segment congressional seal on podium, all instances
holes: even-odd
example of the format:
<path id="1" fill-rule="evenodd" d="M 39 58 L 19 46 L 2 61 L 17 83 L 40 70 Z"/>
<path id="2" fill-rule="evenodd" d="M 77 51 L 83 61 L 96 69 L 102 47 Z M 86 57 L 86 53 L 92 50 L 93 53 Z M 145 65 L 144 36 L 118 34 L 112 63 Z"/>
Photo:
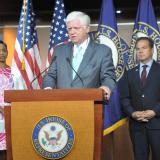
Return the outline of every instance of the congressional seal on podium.
<path id="1" fill-rule="evenodd" d="M 40 120 L 36 125 L 33 130 L 32 137 L 32 141 L 34 148 L 39 155 L 47 159 L 60 159 L 66 156 L 71 150 L 73 146 L 75 137 L 74 134 L 73 130 L 70 124 L 64 119 L 60 117 L 56 116 L 49 116 Z"/>

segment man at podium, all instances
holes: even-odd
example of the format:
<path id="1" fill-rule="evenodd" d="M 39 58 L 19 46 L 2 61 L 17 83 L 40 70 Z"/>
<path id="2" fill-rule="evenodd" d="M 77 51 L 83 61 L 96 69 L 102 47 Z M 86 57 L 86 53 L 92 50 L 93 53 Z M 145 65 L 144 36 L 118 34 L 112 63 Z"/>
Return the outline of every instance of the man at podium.
<path id="1" fill-rule="evenodd" d="M 66 23 L 69 35 L 71 42 L 57 46 L 54 50 L 54 56 L 51 63 L 48 71 L 44 77 L 43 82 L 43 89 L 62 88 L 96 88 L 100 87 L 104 92 L 105 98 L 108 99 L 110 98 L 111 92 L 115 86 L 116 81 L 115 79 L 115 75 L 111 49 L 105 45 L 96 43 L 91 40 L 88 34 L 90 30 L 90 17 L 86 14 L 82 12 L 76 11 L 72 11 L 74 12 L 69 13 L 66 19 Z"/>

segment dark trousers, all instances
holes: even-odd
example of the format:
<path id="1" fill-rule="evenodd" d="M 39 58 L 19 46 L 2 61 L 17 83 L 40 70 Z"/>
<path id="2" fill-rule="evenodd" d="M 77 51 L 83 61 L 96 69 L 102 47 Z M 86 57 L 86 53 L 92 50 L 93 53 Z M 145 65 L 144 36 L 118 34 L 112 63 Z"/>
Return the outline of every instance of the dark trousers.
<path id="1" fill-rule="evenodd" d="M 135 130 L 130 130 L 130 135 L 133 147 L 134 155 L 134 159 L 137 160 L 149 160 L 150 149 L 152 153 L 152 160 L 160 160 L 160 130 L 155 130 L 144 128 L 143 129 Z"/>
<path id="2" fill-rule="evenodd" d="M 6 151 L 4 150 L 0 150 L 0 160 L 7 160 Z"/>

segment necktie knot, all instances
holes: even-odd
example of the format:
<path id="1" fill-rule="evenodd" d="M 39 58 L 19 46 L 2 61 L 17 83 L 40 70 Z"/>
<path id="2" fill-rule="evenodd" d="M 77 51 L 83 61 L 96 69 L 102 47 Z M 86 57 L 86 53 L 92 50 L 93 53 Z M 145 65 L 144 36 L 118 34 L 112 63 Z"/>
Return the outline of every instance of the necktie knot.
<path id="1" fill-rule="evenodd" d="M 82 47 L 77 45 L 75 47 L 75 55 L 73 56 L 78 56 L 76 55 L 81 54 Z"/>
<path id="2" fill-rule="evenodd" d="M 148 65 L 144 65 L 142 66 L 144 71 L 145 70 L 147 70 L 145 69 L 149 66 Z"/>

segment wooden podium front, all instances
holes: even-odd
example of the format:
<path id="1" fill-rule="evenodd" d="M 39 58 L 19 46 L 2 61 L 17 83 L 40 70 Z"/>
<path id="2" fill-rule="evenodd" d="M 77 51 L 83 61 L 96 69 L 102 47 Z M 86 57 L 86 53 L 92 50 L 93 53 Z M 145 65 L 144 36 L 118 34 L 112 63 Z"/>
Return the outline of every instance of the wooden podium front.
<path id="1" fill-rule="evenodd" d="M 93 154 L 92 158 L 87 160 L 101 160 L 102 154 L 102 149 L 103 117 L 103 109 L 102 104 L 103 94 L 101 89 L 57 89 L 53 90 L 11 90 L 5 91 L 5 101 L 7 102 L 11 102 L 12 109 L 14 114 L 14 108 L 17 109 L 18 107 L 17 102 L 20 103 L 19 108 L 21 111 L 21 106 L 27 108 L 28 103 L 32 106 L 29 108 L 34 109 L 30 112 L 34 112 L 39 107 L 45 110 L 45 104 L 51 105 L 56 103 L 56 107 L 58 105 L 57 104 L 61 103 L 65 105 L 71 106 L 72 103 L 78 102 L 84 104 L 89 105 L 88 101 L 93 103 L 93 115 L 94 119 L 93 120 L 94 130 L 93 136 L 94 134 L 93 143 Z M 12 141 L 13 139 L 11 131 L 11 127 L 16 129 L 16 125 L 12 126 L 11 125 L 11 107 L 5 107 L 6 130 L 7 142 L 7 160 L 12 160 L 14 156 L 13 157 L 14 152 L 12 152 L 12 144 L 16 140 Z M 19 115 L 19 118 L 23 119 L 22 114 L 21 116 L 20 111 L 17 115 L 17 119 Z M 85 151 L 85 143 L 83 143 L 82 147 Z M 79 113 L 82 110 L 80 106 L 76 106 L 79 107 Z M 81 113 L 82 118 L 83 120 L 83 113 Z M 74 107 L 72 107 L 73 109 L 73 113 L 74 111 Z M 35 104 L 37 104 L 37 108 Z M 88 113 L 88 115 L 90 114 L 92 113 Z M 89 134 L 88 132 L 88 136 L 90 136 Z M 15 123 L 17 122 L 16 120 Z"/>

